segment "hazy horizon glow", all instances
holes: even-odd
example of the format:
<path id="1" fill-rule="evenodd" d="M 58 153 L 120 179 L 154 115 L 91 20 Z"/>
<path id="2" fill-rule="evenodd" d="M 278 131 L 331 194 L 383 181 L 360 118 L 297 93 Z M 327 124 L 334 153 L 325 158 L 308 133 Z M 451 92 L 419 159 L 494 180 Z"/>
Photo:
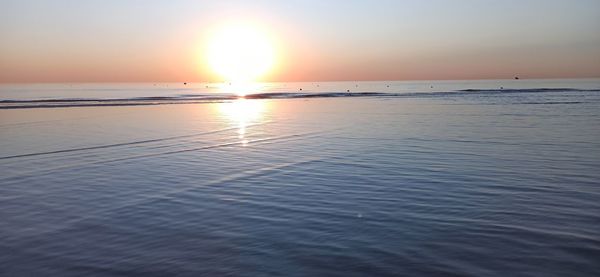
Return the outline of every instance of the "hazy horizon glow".
<path id="1" fill-rule="evenodd" d="M 592 0 L 510 1 L 467 0 L 453 1 L 436 0 L 422 1 L 209 1 L 81 1 L 5 0 L 0 3 L 0 82 L 180 82 L 224 81 L 223 75 L 257 75 L 263 81 L 401 80 L 468 79 L 493 79 L 512 78 L 515 74 L 525 78 L 573 78 L 600 77 L 600 2 Z M 253 68 L 272 66 L 270 70 L 241 69 L 232 73 L 217 74 L 208 64 L 207 51 L 213 31 L 233 23 L 257 26 L 268 37 L 273 53 L 267 55 L 261 45 L 244 44 L 244 38 L 228 45 L 255 47 L 254 53 L 262 53 L 261 59 L 249 61 Z M 241 53 L 233 59 L 246 59 L 248 55 Z M 222 57 L 218 63 L 231 62 Z M 274 60 L 268 65 L 271 54 Z"/>

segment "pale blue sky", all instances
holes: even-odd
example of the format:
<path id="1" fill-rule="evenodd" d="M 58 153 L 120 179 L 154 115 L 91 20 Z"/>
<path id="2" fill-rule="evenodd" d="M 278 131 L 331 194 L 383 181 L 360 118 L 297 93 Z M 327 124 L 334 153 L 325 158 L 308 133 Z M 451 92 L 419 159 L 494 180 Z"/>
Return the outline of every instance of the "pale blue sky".
<path id="1" fill-rule="evenodd" d="M 0 82 L 69 81 L 158 81 L 205 80 L 209 78 L 195 69 L 198 65 L 194 52 L 199 50 L 198 42 L 204 31 L 210 26 L 233 20 L 259 21 L 282 42 L 286 62 L 272 78 L 276 80 L 348 80 L 509 78 L 515 74 L 531 77 L 600 77 L 600 1 L 590 0 L 521 0 L 517 0 L 357 1 L 241 1 L 67 0 L 0 0 Z"/>

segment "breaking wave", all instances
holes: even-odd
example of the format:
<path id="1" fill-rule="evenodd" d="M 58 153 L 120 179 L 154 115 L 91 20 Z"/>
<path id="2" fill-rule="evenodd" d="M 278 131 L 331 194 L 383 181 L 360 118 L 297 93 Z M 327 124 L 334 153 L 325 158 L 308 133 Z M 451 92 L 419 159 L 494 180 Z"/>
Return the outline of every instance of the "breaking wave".
<path id="1" fill-rule="evenodd" d="M 591 92 L 600 92 L 600 89 L 549 88 L 529 88 L 527 89 L 467 89 L 443 92 L 404 92 L 400 93 L 380 92 L 309 92 L 305 93 L 291 92 L 282 92 L 252 93 L 242 97 L 232 94 L 182 94 L 174 96 L 156 96 L 125 98 L 66 98 L 44 99 L 22 100 L 0 100 L 0 109 L 50 108 L 81 107 L 118 106 L 157 105 L 174 104 L 187 104 L 206 103 L 225 102 L 235 100 L 240 98 L 251 99 L 283 99 L 306 98 L 325 98 L 348 97 L 404 97 L 408 98 L 431 97 L 446 97 L 472 95 L 484 95 L 488 96 L 521 93 Z"/>

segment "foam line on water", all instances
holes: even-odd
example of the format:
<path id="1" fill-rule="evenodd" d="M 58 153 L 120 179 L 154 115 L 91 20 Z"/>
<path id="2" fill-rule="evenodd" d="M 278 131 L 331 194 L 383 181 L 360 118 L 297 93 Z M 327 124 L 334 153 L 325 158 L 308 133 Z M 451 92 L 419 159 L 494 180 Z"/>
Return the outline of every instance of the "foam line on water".
<path id="1" fill-rule="evenodd" d="M 147 195 L 140 199 L 128 202 L 121 205 L 112 207 L 104 210 L 98 214 L 81 217 L 64 221 L 64 223 L 51 229 L 46 228 L 33 236 L 45 235 L 67 229 L 76 224 L 84 221 L 96 219 L 102 219 L 117 211 L 137 206 L 143 204 L 167 198 L 172 195 L 189 191 L 199 188 L 201 186 L 193 186 L 191 187 L 186 187 L 173 189 L 161 192 L 155 194 Z M 290 162 L 286 162 L 270 166 L 254 169 L 247 170 L 240 173 L 224 174 L 226 177 L 221 178 L 203 183 L 201 187 L 216 185 L 228 182 L 250 178 L 261 175 L 267 174 L 271 172 L 316 161 L 322 161 L 325 157 L 312 157 L 306 159 Z M 289 135 L 284 137 L 289 137 Z"/>
<path id="2" fill-rule="evenodd" d="M 316 134 L 316 132 L 303 133 L 287 135 L 244 141 L 237 140 L 233 142 L 215 144 L 206 146 L 185 149 L 173 151 L 169 151 L 129 156 L 119 158 L 88 162 L 86 163 L 71 164 L 42 170 L 36 170 L 23 173 L 18 175 L 5 178 L 0 180 L 18 179 L 33 176 L 38 176 L 55 173 L 56 171 L 85 166 L 103 164 L 124 161 L 128 160 L 152 157 L 167 155 L 177 154 L 196 151 L 213 149 L 232 146 L 259 144 L 261 145 L 266 144 L 274 143 L 291 139 L 303 138 L 312 135 Z"/>
<path id="3" fill-rule="evenodd" d="M 186 138 L 205 135 L 213 134 L 228 131 L 237 129 L 240 127 L 231 127 L 222 129 L 187 135 L 176 136 L 161 138 L 145 140 L 126 142 L 113 144 L 94 146 L 77 148 L 57 150 L 53 151 L 31 153 L 8 156 L 0 157 L 0 160 L 19 158 L 55 154 L 73 152 L 92 150 L 108 148 L 126 146 L 141 144 L 164 141 L 176 139 Z M 269 123 L 267 122 L 263 122 L 261 123 L 248 124 L 246 127 L 250 127 L 254 126 Z"/>

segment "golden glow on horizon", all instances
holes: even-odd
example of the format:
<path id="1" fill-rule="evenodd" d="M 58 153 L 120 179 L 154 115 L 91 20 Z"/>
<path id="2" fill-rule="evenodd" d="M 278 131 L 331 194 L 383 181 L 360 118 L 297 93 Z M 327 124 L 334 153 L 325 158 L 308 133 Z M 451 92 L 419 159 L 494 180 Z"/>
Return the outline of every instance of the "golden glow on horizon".
<path id="1" fill-rule="evenodd" d="M 261 100 L 250 100 L 241 98 L 231 102 L 223 103 L 218 104 L 218 109 L 221 115 L 234 124 L 238 126 L 237 134 L 243 146 L 248 145 L 248 140 L 246 137 L 246 130 L 249 125 L 254 123 L 258 123 L 261 121 L 265 108 L 265 101 Z"/>
<path id="2" fill-rule="evenodd" d="M 272 40 L 265 31 L 249 24 L 240 24 L 236 25 L 231 25 L 217 29 L 210 37 L 206 48 L 205 59 L 208 64 L 209 68 L 221 77 L 227 82 L 242 83 L 249 83 L 256 80 L 268 73 L 273 68 L 276 61 L 276 50 Z"/>

